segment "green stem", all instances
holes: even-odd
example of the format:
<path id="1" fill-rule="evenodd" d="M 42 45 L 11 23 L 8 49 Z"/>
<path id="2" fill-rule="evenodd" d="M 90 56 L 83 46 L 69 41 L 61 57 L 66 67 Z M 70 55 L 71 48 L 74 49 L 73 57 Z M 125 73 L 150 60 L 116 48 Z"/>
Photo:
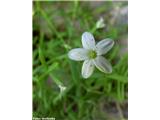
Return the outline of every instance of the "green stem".
<path id="1" fill-rule="evenodd" d="M 92 28 L 91 33 L 93 33 L 97 30 L 96 25 Z"/>

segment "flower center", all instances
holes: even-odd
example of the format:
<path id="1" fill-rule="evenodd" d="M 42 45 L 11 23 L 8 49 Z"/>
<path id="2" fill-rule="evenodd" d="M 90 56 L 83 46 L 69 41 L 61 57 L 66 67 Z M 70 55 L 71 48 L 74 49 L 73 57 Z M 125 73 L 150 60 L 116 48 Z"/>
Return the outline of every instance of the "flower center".
<path id="1" fill-rule="evenodd" d="M 91 52 L 90 50 L 88 54 L 90 59 L 93 59 L 97 57 L 97 53 L 95 51 L 91 50 Z"/>

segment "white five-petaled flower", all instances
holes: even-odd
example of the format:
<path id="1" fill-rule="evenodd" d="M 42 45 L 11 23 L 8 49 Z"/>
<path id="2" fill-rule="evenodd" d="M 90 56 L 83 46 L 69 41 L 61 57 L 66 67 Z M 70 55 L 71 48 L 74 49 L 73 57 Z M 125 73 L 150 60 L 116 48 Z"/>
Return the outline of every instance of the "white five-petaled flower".
<path id="1" fill-rule="evenodd" d="M 105 73 L 111 73 L 112 71 L 112 67 L 108 60 L 105 59 L 102 55 L 106 54 L 113 46 L 114 45 L 114 41 L 108 38 L 103 40 L 102 40 L 96 44 L 95 41 L 95 40 L 92 34 L 88 32 L 84 32 L 82 35 L 82 42 L 83 48 L 76 48 L 69 51 L 68 55 L 70 59 L 77 61 L 84 61 L 82 68 L 81 75 L 82 73 L 83 78 L 87 78 L 91 76 L 94 70 L 95 66 L 101 71 Z"/>

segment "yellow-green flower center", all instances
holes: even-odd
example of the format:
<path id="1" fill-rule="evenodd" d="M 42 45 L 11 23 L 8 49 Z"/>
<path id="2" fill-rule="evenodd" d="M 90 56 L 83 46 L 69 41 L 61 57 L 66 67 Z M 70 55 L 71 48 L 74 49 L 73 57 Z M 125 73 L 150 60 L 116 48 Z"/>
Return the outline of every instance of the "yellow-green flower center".
<path id="1" fill-rule="evenodd" d="M 90 59 L 93 59 L 97 57 L 97 53 L 95 51 L 91 50 L 91 52 L 90 50 L 88 54 Z"/>

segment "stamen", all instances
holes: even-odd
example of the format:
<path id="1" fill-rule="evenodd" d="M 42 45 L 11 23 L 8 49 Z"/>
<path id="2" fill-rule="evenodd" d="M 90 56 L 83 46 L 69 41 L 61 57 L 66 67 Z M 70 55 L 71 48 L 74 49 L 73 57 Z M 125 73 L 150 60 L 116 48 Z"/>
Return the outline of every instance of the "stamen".
<path id="1" fill-rule="evenodd" d="M 90 52 L 89 50 L 89 54 L 88 54 L 90 59 L 93 59 L 97 57 L 97 55 L 96 51 L 91 50 Z"/>

